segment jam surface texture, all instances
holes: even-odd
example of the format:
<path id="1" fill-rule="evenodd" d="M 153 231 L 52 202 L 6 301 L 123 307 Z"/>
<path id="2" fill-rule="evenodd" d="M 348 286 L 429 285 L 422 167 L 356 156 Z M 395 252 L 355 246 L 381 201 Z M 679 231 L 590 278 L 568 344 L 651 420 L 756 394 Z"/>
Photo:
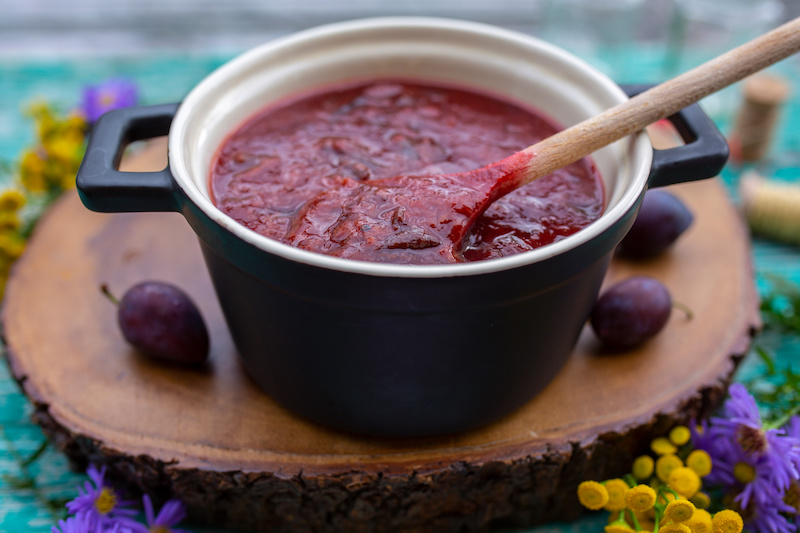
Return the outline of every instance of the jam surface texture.
<path id="1" fill-rule="evenodd" d="M 476 169 L 501 161 L 557 131 L 558 127 L 540 113 L 509 101 L 469 89 L 404 80 L 376 80 L 349 85 L 324 88 L 275 104 L 255 114 L 228 137 L 212 162 L 210 186 L 212 200 L 219 209 L 251 230 L 278 241 L 325 254 L 362 260 L 408 264 L 433 264 L 484 260 L 512 255 L 554 242 L 587 226 L 602 214 L 604 203 L 603 183 L 592 161 L 587 158 L 503 196 L 482 213 L 460 213 L 456 224 L 470 224 L 472 229 L 453 244 L 454 230 L 424 223 L 410 224 L 406 206 L 383 202 L 388 196 L 403 196 L 406 202 L 423 203 L 447 220 L 454 208 L 451 198 L 481 184 L 458 183 L 451 189 L 437 180 L 435 193 L 423 181 Z M 496 179 L 498 165 L 474 179 Z M 391 231 L 376 231 L 378 219 Z"/>

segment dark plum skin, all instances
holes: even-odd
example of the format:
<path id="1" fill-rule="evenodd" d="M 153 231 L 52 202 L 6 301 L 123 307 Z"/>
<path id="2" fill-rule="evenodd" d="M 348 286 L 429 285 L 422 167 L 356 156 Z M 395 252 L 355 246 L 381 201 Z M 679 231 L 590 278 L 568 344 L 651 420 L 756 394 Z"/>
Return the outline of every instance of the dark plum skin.
<path id="1" fill-rule="evenodd" d="M 635 220 L 630 230 L 618 246 L 617 253 L 621 256 L 636 259 L 645 259 L 654 257 L 664 252 L 689 228 L 693 221 L 693 215 L 679 198 L 664 190 L 654 189 L 646 192 L 642 204 Z"/>
<path id="2" fill-rule="evenodd" d="M 668 289 L 658 280 L 645 276 L 635 276 L 617 283 L 602 293 L 593 307 L 590 319 L 590 323 L 597 337 L 607 346 L 614 349 L 624 349 L 636 346 L 651 338 L 661 331 L 669 319 L 672 308 L 672 300 Z"/>
<path id="3" fill-rule="evenodd" d="M 154 281 L 146 281 L 131 287 L 120 300 L 117 313 L 118 323 L 125 339 L 135 348 L 146 355 L 156 358 L 184 364 L 200 364 L 207 359 L 209 348 L 209 336 L 205 322 L 195 303 L 179 288 L 167 283 Z"/>

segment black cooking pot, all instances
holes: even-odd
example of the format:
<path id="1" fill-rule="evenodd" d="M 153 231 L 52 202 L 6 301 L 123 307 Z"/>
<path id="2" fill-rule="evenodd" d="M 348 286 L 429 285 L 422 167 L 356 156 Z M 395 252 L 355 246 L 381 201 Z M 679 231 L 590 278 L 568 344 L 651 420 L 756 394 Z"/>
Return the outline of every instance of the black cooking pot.
<path id="1" fill-rule="evenodd" d="M 565 126 L 576 123 L 626 99 L 625 92 L 601 73 L 560 49 L 532 37 L 481 24 L 430 18 L 382 18 L 335 24 L 307 31 L 261 46 L 225 64 L 195 87 L 181 104 L 116 110 L 102 117 L 94 129 L 76 182 L 85 206 L 96 211 L 180 211 L 196 232 L 231 334 L 249 374 L 274 399 L 300 415 L 337 428 L 367 434 L 393 436 L 425 436 L 465 430 L 490 422 L 528 401 L 552 380 L 567 360 L 596 297 L 614 249 L 631 226 L 646 188 L 717 175 L 727 159 L 727 143 L 697 105 L 671 118 L 688 145 L 655 153 L 645 133 L 626 138 L 592 155 L 604 179 L 608 207 L 596 223 L 558 242 L 510 257 L 466 264 L 418 266 L 369 263 L 311 253 L 265 238 L 224 215 L 208 198 L 209 165 L 219 145 L 236 126 L 268 103 L 303 90 L 343 80 L 389 76 L 445 81 L 502 94 L 540 109 Z M 169 167 L 160 173 L 126 173 L 115 170 L 127 142 L 169 134 Z"/>

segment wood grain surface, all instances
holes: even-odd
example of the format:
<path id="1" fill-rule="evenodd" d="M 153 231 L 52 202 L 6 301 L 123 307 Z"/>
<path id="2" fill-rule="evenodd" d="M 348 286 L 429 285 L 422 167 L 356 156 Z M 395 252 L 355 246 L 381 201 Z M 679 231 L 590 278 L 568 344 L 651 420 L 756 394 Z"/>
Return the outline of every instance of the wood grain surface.
<path id="1" fill-rule="evenodd" d="M 747 232 L 723 187 L 716 179 L 670 187 L 695 213 L 695 223 L 672 251 L 658 260 L 636 263 L 614 259 L 606 282 L 641 273 L 657 277 L 669 287 L 674 298 L 692 309 L 693 320 L 674 312 L 664 332 L 641 348 L 620 354 L 604 353 L 587 326 L 565 368 L 543 392 L 513 414 L 475 431 L 436 438 L 397 440 L 361 437 L 326 428 L 293 416 L 260 391 L 240 366 L 201 257 L 196 238 L 179 214 L 98 214 L 85 210 L 74 192 L 66 195 L 45 215 L 10 280 L 1 316 L 12 372 L 35 405 L 34 418 L 72 460 L 83 466 L 89 461 L 109 465 L 110 473 L 133 488 L 184 499 L 195 522 L 249 530 L 453 531 L 481 529 L 498 525 L 531 525 L 548 520 L 575 518 L 581 511 L 573 492 L 581 480 L 622 474 L 651 438 L 674 425 L 708 413 L 720 400 L 739 359 L 745 354 L 759 323 Z M 102 282 L 118 293 L 146 278 L 178 283 L 197 301 L 209 323 L 212 343 L 209 365 L 192 371 L 143 358 L 127 345 L 116 328 L 114 307 L 98 290 Z M 128 169 L 147 170 L 164 162 L 164 143 L 154 142 L 128 159 Z"/>

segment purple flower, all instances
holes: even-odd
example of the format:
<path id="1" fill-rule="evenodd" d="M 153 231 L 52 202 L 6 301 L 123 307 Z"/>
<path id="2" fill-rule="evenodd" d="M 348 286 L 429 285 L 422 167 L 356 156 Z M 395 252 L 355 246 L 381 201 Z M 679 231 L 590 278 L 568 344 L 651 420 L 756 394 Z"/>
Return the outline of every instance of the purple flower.
<path id="1" fill-rule="evenodd" d="M 773 470 L 774 458 L 767 454 L 756 455 L 748 453 L 734 443 L 726 449 L 722 447 L 717 448 L 719 455 L 712 457 L 713 468 L 717 479 L 730 488 L 734 488 L 738 494 L 734 500 L 743 508 L 747 508 L 752 505 L 759 509 L 765 506 L 773 506 L 782 499 L 785 487 L 781 482 L 776 481 Z"/>
<path id="2" fill-rule="evenodd" d="M 158 513 L 155 513 L 151 498 L 146 493 L 143 497 L 143 503 L 146 522 L 146 526 L 141 524 L 136 524 L 133 528 L 136 533 L 189 533 L 188 531 L 180 529 L 174 527 L 184 519 L 186 515 L 185 507 L 182 502 L 176 499 L 168 500 L 161 508 Z"/>
<path id="3" fill-rule="evenodd" d="M 724 403 L 723 410 L 723 418 L 718 418 L 716 422 L 726 425 L 737 425 L 741 424 L 761 428 L 762 422 L 756 401 L 748 392 L 745 386 L 740 383 L 733 383 L 729 389 L 729 399 Z"/>
<path id="4" fill-rule="evenodd" d="M 800 518 L 800 482 L 794 481 L 784 495 L 783 502 L 786 506 L 785 512 L 798 518 Z"/>
<path id="5" fill-rule="evenodd" d="M 707 451 L 714 457 L 718 457 L 724 461 L 726 455 L 734 454 L 736 450 L 740 450 L 752 458 L 761 464 L 770 469 L 770 481 L 784 491 L 793 480 L 800 479 L 800 426 L 800 422 L 793 422 L 792 433 L 784 429 L 764 429 L 755 400 L 741 383 L 735 383 L 730 387 L 729 398 L 724 404 L 721 417 L 712 417 L 707 440 L 704 444 L 712 443 Z"/>
<path id="6" fill-rule="evenodd" d="M 789 420 L 785 426 L 787 434 L 792 437 L 800 439 L 800 415 L 793 415 Z"/>
<path id="7" fill-rule="evenodd" d="M 792 415 L 784 427 L 787 436 L 795 440 L 792 456 L 795 460 L 795 467 L 800 473 L 800 416 L 796 415 Z"/>
<path id="8" fill-rule="evenodd" d="M 747 525 L 749 530 L 760 533 L 794 533 L 796 530 L 795 526 L 783 515 L 778 507 L 766 504 L 753 509 L 752 513 L 745 513 Z M 748 514 L 752 514 L 752 516 L 747 516 Z"/>
<path id="9" fill-rule="evenodd" d="M 122 526 L 127 528 L 137 513 L 135 509 L 130 508 L 133 502 L 120 500 L 119 495 L 109 486 L 105 482 L 105 467 L 98 471 L 93 464 L 86 471 L 91 481 L 86 481 L 82 488 L 78 487 L 79 496 L 66 504 L 67 510 L 76 515 L 82 515 L 93 531 L 115 531 L 111 527 L 117 523 L 119 533 L 123 532 Z"/>
<path id="10" fill-rule="evenodd" d="M 83 100 L 81 108 L 88 123 L 94 123 L 102 115 L 110 110 L 133 106 L 137 104 L 138 98 L 138 90 L 136 84 L 129 80 L 118 78 L 113 78 L 96 85 L 91 85 L 84 88 L 83 95 Z"/>
<path id="11" fill-rule="evenodd" d="M 691 437 L 691 441 L 694 448 L 704 450 L 709 453 L 714 447 L 714 443 L 715 435 L 713 435 L 710 429 L 708 421 L 703 420 L 698 424 L 696 420 L 693 419 L 690 425 Z"/>
<path id="12" fill-rule="evenodd" d="M 793 417 L 785 428 L 764 428 L 755 400 L 742 384 L 737 383 L 730 386 L 729 397 L 723 406 L 720 417 L 714 417 L 700 429 L 693 432 L 693 444 L 709 453 L 712 458 L 713 468 L 711 474 L 704 479 L 708 484 L 722 484 L 734 497 L 734 501 L 745 511 L 743 515 L 749 530 L 767 533 L 788 533 L 797 529 L 781 513 L 797 514 L 796 508 L 784 499 L 798 483 L 800 476 L 800 418 Z"/>
<path id="13" fill-rule="evenodd" d="M 150 497 L 145 494 L 143 498 L 146 520 L 151 531 L 155 530 L 164 533 L 183 533 L 186 531 L 173 528 L 182 521 L 186 515 L 185 507 L 182 502 L 176 499 L 167 500 L 156 515 L 154 515 L 154 509 Z"/>
<path id="14" fill-rule="evenodd" d="M 126 527 L 121 522 L 115 522 L 108 524 L 101 525 L 94 523 L 93 518 L 90 513 L 79 512 L 65 520 L 59 520 L 58 527 L 51 527 L 51 533 L 133 533 L 130 528 Z"/>
<path id="15" fill-rule="evenodd" d="M 94 530 L 91 528 L 92 524 L 90 519 L 91 517 L 86 513 L 80 512 L 75 515 L 70 517 L 65 520 L 58 520 L 58 526 L 51 527 L 51 533 L 90 533 Z"/>
<path id="16" fill-rule="evenodd" d="M 135 523 L 126 521 L 127 525 L 123 525 L 123 522 L 119 521 L 114 521 L 103 528 L 98 528 L 95 533 L 134 533 L 130 526 L 131 526 Z"/>

